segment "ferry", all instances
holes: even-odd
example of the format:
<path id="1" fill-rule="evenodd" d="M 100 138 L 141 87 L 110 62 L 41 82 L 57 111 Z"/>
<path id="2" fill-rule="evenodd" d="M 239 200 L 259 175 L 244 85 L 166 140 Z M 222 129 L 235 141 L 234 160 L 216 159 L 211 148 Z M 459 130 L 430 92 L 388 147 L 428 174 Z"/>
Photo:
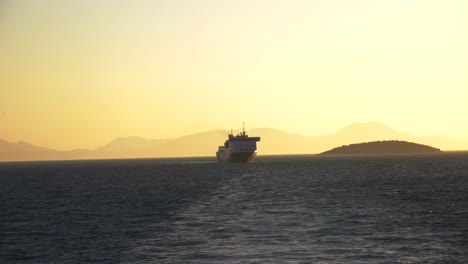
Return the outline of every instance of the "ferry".
<path id="1" fill-rule="evenodd" d="M 235 136 L 233 135 L 232 130 L 228 137 L 223 146 L 219 146 L 216 154 L 218 161 L 223 162 L 254 162 L 257 155 L 257 147 L 256 142 L 260 141 L 261 137 L 250 137 L 246 134 L 245 129 L 245 122 L 243 125 L 243 131 Z"/>

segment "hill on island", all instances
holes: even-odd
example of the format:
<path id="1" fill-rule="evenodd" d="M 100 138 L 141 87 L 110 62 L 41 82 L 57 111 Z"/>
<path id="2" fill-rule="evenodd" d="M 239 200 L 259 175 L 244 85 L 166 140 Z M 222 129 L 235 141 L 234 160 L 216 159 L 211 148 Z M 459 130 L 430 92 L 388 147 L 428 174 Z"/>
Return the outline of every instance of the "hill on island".
<path id="1" fill-rule="evenodd" d="M 432 153 L 437 153 L 442 150 L 429 146 L 410 142 L 394 140 L 388 141 L 376 141 L 372 142 L 362 143 L 347 145 L 335 148 L 331 150 L 322 153 L 319 155 L 363 155 L 386 154 L 409 154 Z"/>
<path id="2" fill-rule="evenodd" d="M 227 138 L 229 131 L 213 130 L 170 139 L 148 139 L 137 137 L 123 137 L 115 139 L 103 146 L 93 149 L 80 149 L 65 151 L 60 151 L 44 147 L 37 146 L 24 142 L 8 142 L 0 139 L 0 161 L 50 160 L 89 159 L 141 158 L 210 156 L 215 158 L 215 153 L 219 145 L 222 145 Z M 258 128 L 247 131 L 250 136 L 258 136 L 262 138 L 258 145 L 258 155 L 285 154 L 309 154 L 320 153 L 338 146 L 353 144 L 361 142 L 371 142 L 381 140 L 398 140 L 433 146 L 445 150 L 468 150 L 468 141 L 458 140 L 441 135 L 418 137 L 405 132 L 399 132 L 381 123 L 372 122 L 368 123 L 353 123 L 332 134 L 317 136 L 304 136 L 270 128 Z M 240 131 L 234 131 L 235 135 Z"/>

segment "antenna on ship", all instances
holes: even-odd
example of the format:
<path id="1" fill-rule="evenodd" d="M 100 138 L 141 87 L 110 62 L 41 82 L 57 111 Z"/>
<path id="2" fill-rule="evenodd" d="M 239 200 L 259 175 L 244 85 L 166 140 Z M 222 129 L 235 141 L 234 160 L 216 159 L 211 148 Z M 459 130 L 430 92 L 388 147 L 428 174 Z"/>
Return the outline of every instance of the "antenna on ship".
<path id="1" fill-rule="evenodd" d="M 245 132 L 245 122 L 243 122 L 243 135 L 244 137 L 246 133 Z"/>

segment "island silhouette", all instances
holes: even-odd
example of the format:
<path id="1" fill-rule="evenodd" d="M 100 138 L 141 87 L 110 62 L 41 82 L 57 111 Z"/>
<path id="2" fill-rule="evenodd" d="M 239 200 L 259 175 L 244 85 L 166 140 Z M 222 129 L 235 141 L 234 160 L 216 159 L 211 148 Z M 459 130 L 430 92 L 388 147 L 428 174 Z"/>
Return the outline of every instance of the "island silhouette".
<path id="1" fill-rule="evenodd" d="M 78 149 L 66 151 L 60 151 L 45 147 L 38 146 L 25 142 L 10 142 L 0 139 L 0 161 L 52 160 L 89 159 L 115 159 L 138 158 L 183 157 L 215 157 L 215 153 L 219 145 L 225 141 L 227 134 L 231 131 L 225 130 L 211 130 L 176 138 L 164 139 L 147 139 L 139 137 L 123 137 L 114 139 L 107 144 L 93 149 Z M 397 131 L 386 125 L 378 122 L 360 123 L 355 122 L 331 134 L 316 136 L 305 136 L 271 128 L 257 128 L 247 131 L 249 134 L 261 136 L 262 140 L 258 145 L 258 155 L 297 154 L 317 154 L 331 149 L 335 147 L 363 142 L 368 142 L 388 140 L 399 140 L 437 147 L 445 151 L 458 150 L 468 150 L 468 141 L 453 139 L 442 135 L 426 136 L 414 136 L 409 133 Z M 239 133 L 239 129 L 232 132 Z"/>
<path id="2" fill-rule="evenodd" d="M 378 141 L 346 145 L 339 147 L 320 153 L 320 155 L 365 155 L 388 154 L 410 154 L 433 153 L 437 153 L 442 151 L 440 149 L 425 145 L 411 142 L 395 140 L 391 140 L 387 141 Z"/>

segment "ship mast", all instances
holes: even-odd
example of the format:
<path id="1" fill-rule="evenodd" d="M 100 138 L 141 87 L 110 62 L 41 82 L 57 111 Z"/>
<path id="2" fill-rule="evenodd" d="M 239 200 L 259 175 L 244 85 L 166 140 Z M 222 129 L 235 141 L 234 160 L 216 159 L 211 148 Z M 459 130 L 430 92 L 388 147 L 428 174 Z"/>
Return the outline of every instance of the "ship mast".
<path id="1" fill-rule="evenodd" d="M 243 135 L 244 137 L 246 133 L 245 132 L 245 122 L 243 122 Z"/>

